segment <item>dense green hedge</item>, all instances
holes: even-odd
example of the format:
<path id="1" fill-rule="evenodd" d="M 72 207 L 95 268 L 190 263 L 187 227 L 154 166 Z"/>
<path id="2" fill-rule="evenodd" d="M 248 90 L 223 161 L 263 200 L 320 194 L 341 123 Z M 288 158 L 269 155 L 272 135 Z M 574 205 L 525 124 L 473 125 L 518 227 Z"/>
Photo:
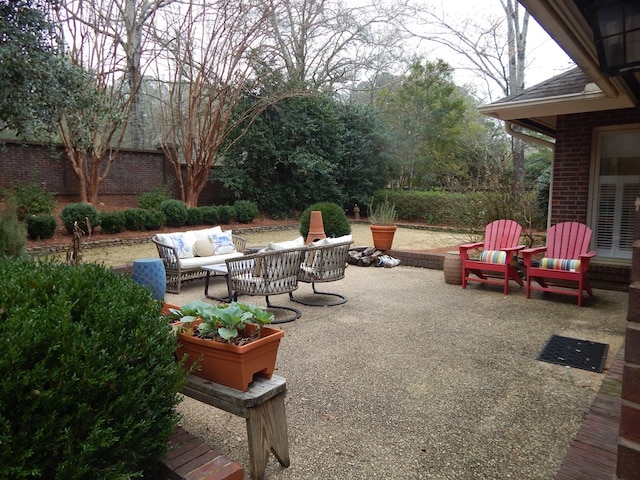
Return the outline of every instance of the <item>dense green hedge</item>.
<path id="1" fill-rule="evenodd" d="M 390 201 L 395 203 L 399 221 L 418 222 L 434 225 L 442 225 L 476 229 L 484 227 L 488 223 L 496 219 L 505 218 L 513 219 L 525 226 L 531 223 L 534 228 L 544 228 L 544 213 L 539 211 L 536 203 L 535 192 L 528 192 L 522 195 L 507 191 L 452 193 L 440 191 L 394 190 L 380 190 L 374 195 L 373 203 L 381 203 L 387 196 Z"/>
<path id="2" fill-rule="evenodd" d="M 161 305 L 152 300 L 149 290 L 96 264 L 71 265 L 0 257 L 0 372 L 0 478 L 23 479 L 100 479 L 131 478 L 137 473 L 149 470 L 165 452 L 168 438 L 177 422 L 175 406 L 179 401 L 178 393 L 184 378 L 184 371 L 174 360 L 175 341 L 167 325 L 160 319 Z"/>

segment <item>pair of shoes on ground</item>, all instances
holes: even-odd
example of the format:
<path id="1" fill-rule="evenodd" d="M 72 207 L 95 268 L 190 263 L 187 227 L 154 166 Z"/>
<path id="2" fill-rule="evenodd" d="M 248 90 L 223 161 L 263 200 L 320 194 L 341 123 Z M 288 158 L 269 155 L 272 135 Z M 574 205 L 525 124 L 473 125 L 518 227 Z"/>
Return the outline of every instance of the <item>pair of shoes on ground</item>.
<path id="1" fill-rule="evenodd" d="M 378 257 L 376 261 L 375 266 L 380 267 L 384 267 L 389 268 L 394 267 L 400 264 L 401 261 L 388 255 L 382 255 Z"/>

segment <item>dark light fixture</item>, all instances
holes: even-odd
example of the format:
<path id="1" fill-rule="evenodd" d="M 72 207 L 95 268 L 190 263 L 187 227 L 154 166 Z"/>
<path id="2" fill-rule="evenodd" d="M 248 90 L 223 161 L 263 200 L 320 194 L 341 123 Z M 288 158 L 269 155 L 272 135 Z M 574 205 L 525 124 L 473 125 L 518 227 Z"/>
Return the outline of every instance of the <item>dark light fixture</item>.
<path id="1" fill-rule="evenodd" d="M 640 69 L 640 0 L 593 0 L 579 3 L 585 17 L 592 28 L 601 69 L 605 73 L 612 76 L 618 75 Z"/>

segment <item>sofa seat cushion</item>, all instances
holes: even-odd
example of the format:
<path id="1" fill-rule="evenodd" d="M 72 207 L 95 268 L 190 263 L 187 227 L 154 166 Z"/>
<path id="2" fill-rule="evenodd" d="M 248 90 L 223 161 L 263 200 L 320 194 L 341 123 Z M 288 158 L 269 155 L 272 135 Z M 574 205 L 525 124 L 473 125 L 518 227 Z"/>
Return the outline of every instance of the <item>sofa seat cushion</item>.
<path id="1" fill-rule="evenodd" d="M 180 264 L 180 268 L 184 270 L 195 270 L 207 265 L 221 264 L 225 263 L 226 259 L 240 257 L 244 255 L 239 252 L 232 252 L 232 253 L 208 256 L 206 257 L 197 257 L 182 259 L 179 260 Z"/>

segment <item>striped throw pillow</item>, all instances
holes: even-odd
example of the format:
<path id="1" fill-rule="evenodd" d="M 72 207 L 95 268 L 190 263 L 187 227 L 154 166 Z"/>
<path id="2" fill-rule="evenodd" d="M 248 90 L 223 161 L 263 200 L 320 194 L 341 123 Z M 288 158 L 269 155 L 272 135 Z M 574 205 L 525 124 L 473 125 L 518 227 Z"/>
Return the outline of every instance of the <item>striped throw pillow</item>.
<path id="1" fill-rule="evenodd" d="M 540 267 L 542 268 L 560 270 L 568 271 L 573 272 L 580 272 L 580 260 L 568 259 L 563 259 L 545 258 L 547 257 L 540 259 Z"/>
<path id="2" fill-rule="evenodd" d="M 507 257 L 507 253 L 503 251 L 485 250 L 480 253 L 480 261 L 486 263 L 501 264 L 505 264 Z"/>

